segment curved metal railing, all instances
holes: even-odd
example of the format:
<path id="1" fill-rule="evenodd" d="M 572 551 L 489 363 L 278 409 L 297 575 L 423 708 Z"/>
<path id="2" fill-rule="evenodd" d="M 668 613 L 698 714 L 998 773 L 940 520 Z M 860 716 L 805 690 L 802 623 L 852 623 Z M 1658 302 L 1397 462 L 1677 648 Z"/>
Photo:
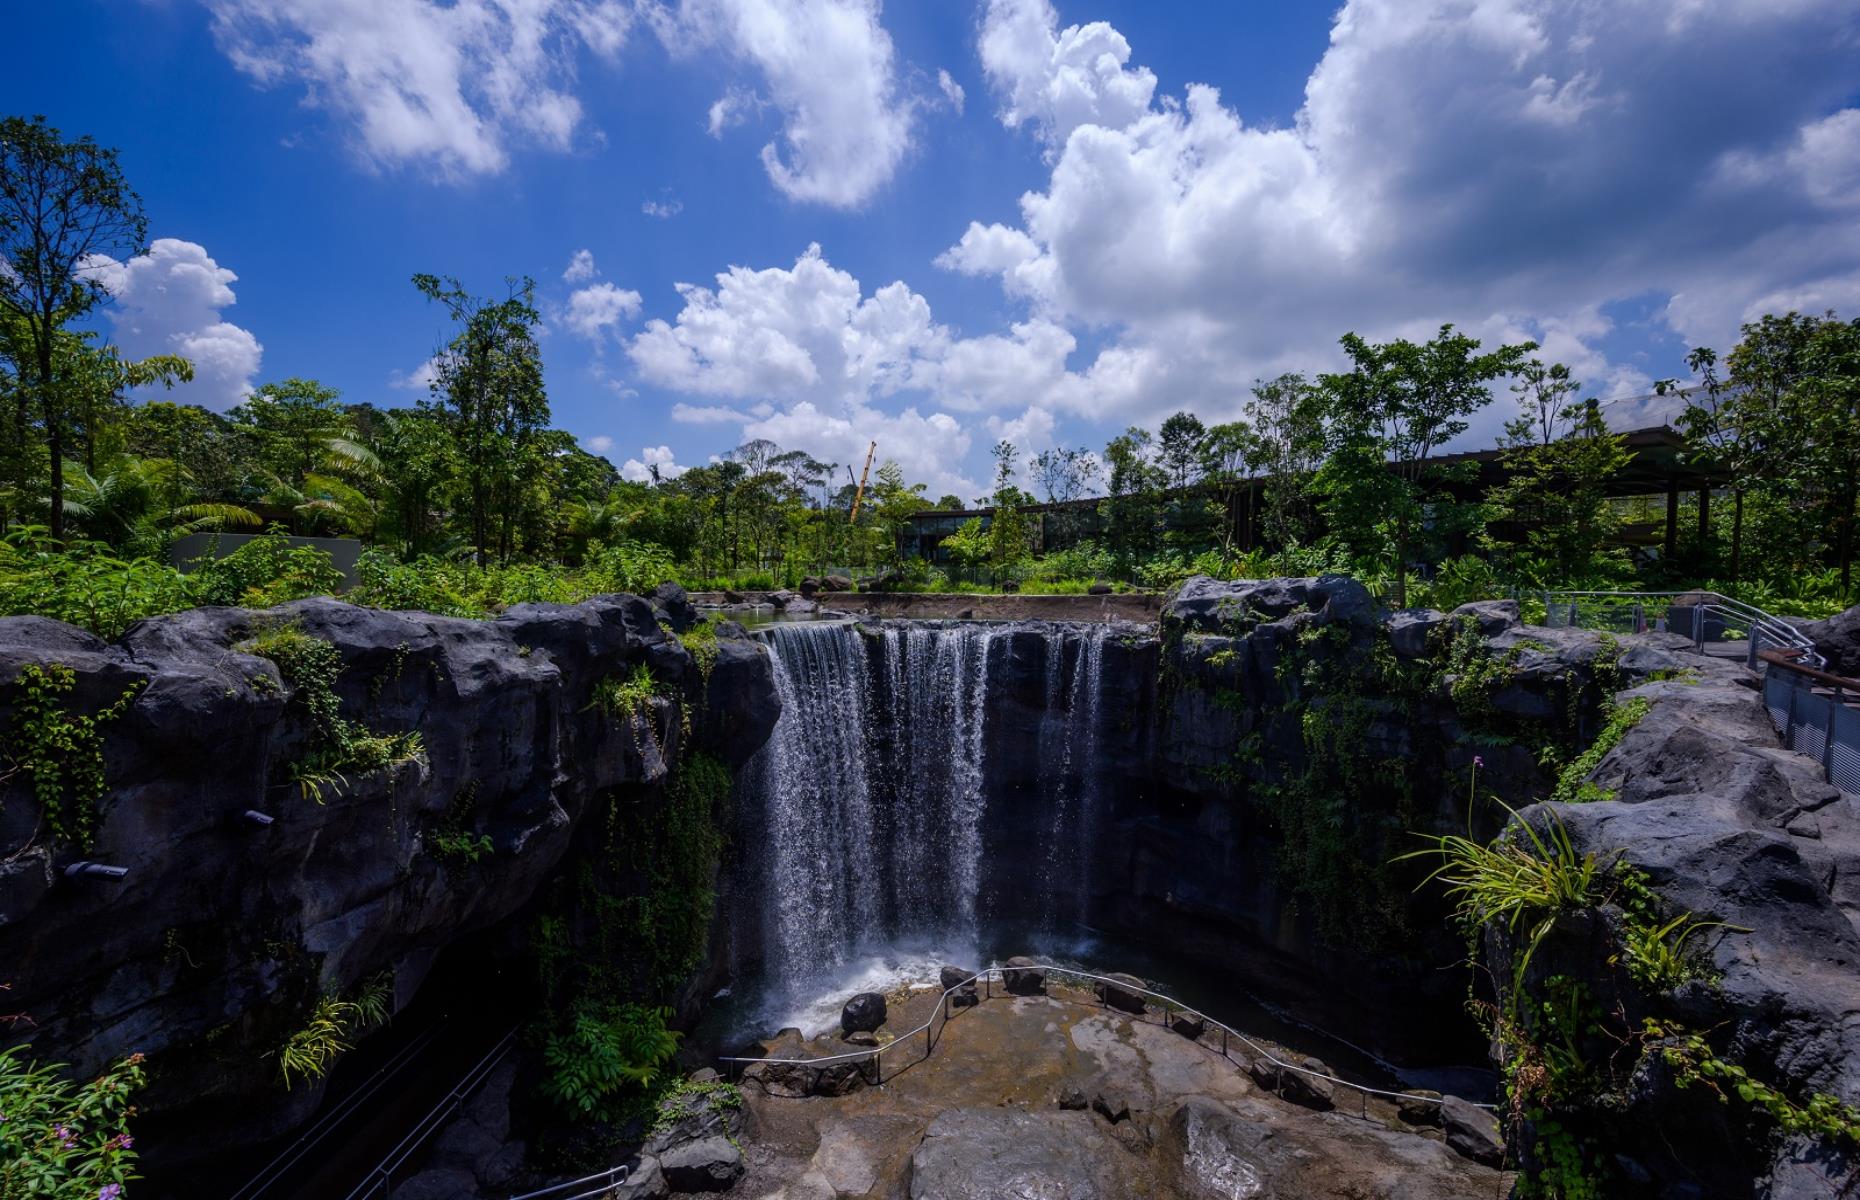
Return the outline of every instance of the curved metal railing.
<path id="1" fill-rule="evenodd" d="M 1584 627 L 1585 619 L 1613 629 L 1625 625 L 1625 632 L 1667 631 L 1692 637 L 1696 649 L 1703 653 L 1707 644 L 1721 640 L 1722 632 L 1746 630 L 1746 665 L 1756 668 L 1763 650 L 1773 648 L 1801 651 L 1810 666 L 1824 665 L 1812 640 L 1792 623 L 1721 593 L 1691 589 L 1671 592 L 1543 591 L 1547 627 Z"/>
<path id="2" fill-rule="evenodd" d="M 1196 1043 L 1230 1061 L 1229 1043 L 1237 1043 L 1283 1072 L 1289 1072 L 1350 1089 L 1362 1095 L 1364 1117 L 1370 1095 L 1399 1101 L 1444 1104 L 1445 1098 L 1378 1088 L 1326 1074 L 1283 1060 L 1254 1040 L 1203 1012 L 1163 993 L 1119 979 L 1049 963 L 1032 963 L 1022 966 L 993 965 L 959 983 L 943 989 L 937 1005 L 927 1020 L 883 1046 L 806 1059 L 735 1056 L 720 1056 L 719 1061 L 728 1065 L 733 1077 L 759 1064 L 816 1068 L 851 1062 L 869 1064 L 882 1076 L 884 1054 L 902 1050 L 920 1033 L 926 1037 L 920 1061 L 927 1059 L 937 1043 L 937 1033 L 952 1020 L 950 996 L 979 982 L 986 990 L 984 999 L 993 999 L 993 983 L 998 979 L 1004 984 L 1009 973 L 1040 972 L 1044 983 L 1050 983 L 1054 975 L 1073 980 L 1088 980 L 1152 999 L 1163 1009 L 1163 1023 L 1167 1024 L 1177 1012 L 1195 1017 L 1222 1034 L 1219 1050 L 1197 1038 Z M 1476 1107 L 1495 1111 L 1496 1105 L 1480 1103 Z"/>
<path id="3" fill-rule="evenodd" d="M 556 1184 L 546 1188 L 511 1197 L 511 1200 L 589 1200 L 594 1197 L 605 1196 L 616 1186 L 627 1181 L 631 1169 L 624 1164 L 585 1177 Z M 569 1195 L 559 1195 L 571 1188 L 582 1187 L 589 1184 L 596 1185 L 590 1190 L 585 1190 Z"/>

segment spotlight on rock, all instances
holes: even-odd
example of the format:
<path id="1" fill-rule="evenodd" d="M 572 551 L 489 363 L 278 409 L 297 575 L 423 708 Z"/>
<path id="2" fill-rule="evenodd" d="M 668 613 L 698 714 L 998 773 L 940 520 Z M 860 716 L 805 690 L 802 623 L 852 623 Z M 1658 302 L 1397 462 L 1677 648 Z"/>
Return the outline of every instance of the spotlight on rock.
<path id="1" fill-rule="evenodd" d="M 276 820 L 273 816 L 255 809 L 246 809 L 242 815 L 243 819 L 253 825 L 261 827 L 270 826 Z"/>
<path id="2" fill-rule="evenodd" d="M 64 868 L 64 874 L 67 878 L 74 879 L 85 877 L 115 880 L 120 880 L 128 874 L 128 868 L 123 866 L 109 865 L 86 861 L 77 861 Z"/>

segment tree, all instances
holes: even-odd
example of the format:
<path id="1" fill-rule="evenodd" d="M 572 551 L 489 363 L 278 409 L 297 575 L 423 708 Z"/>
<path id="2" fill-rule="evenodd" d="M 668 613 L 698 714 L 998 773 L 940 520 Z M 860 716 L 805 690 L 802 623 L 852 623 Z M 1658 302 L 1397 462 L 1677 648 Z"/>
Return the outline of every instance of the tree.
<path id="1" fill-rule="evenodd" d="M 1163 473 L 1164 485 L 1178 490 L 1185 489 L 1198 480 L 1203 465 L 1202 442 L 1207 431 L 1199 418 L 1189 412 L 1177 412 L 1165 420 L 1159 428 L 1156 458 L 1157 465 Z"/>
<path id="2" fill-rule="evenodd" d="M 294 377 L 261 386 L 230 414 L 234 420 L 250 427 L 257 437 L 265 463 L 279 478 L 299 487 L 324 464 L 328 456 L 330 442 L 348 432 L 348 416 L 338 401 L 341 393 L 314 380 Z"/>
<path id="3" fill-rule="evenodd" d="M 1217 424 L 1206 431 L 1200 446 L 1201 459 L 1200 472 L 1203 482 L 1214 490 L 1222 519 L 1220 525 L 1223 558 L 1231 562 L 1234 555 L 1235 509 L 1244 497 L 1245 511 L 1237 517 L 1246 548 L 1251 548 L 1253 490 L 1248 475 L 1251 456 L 1256 452 L 1257 438 L 1245 420 Z"/>
<path id="4" fill-rule="evenodd" d="M 1803 401 L 1796 408 L 1809 416 L 1805 439 L 1810 448 L 1809 460 L 1830 495 L 1829 513 L 1834 531 L 1834 557 L 1842 596 L 1850 599 L 1860 492 L 1860 318 L 1842 323 L 1830 316 L 1814 330 L 1804 350 L 1804 371 L 1789 387 Z"/>
<path id="5" fill-rule="evenodd" d="M 902 468 L 895 461 L 886 460 L 879 469 L 877 482 L 871 490 L 869 510 L 878 527 L 883 531 L 889 550 L 889 562 L 895 566 L 902 562 L 904 545 L 911 526 L 911 517 L 929 507 L 923 496 L 927 484 L 906 484 Z"/>
<path id="6" fill-rule="evenodd" d="M 1513 391 L 1519 399 L 1520 413 L 1506 428 L 1504 461 L 1511 475 L 1490 497 L 1495 513 L 1518 530 L 1525 551 L 1513 570 L 1519 584 L 1553 588 L 1610 587 L 1627 565 L 1623 550 L 1611 544 L 1621 522 L 1607 491 L 1631 456 L 1622 437 L 1609 431 L 1596 400 L 1570 403 L 1581 387 L 1560 363 L 1549 367 L 1534 359 L 1521 368 Z"/>
<path id="7" fill-rule="evenodd" d="M 1025 513 L 1020 510 L 1032 499 L 1012 482 L 1017 459 L 1017 451 L 1011 442 L 1004 439 L 997 442 L 991 452 L 996 464 L 995 485 L 990 500 L 993 509 L 989 526 L 991 560 L 998 569 L 1025 559 L 1030 551 L 1031 530 Z"/>
<path id="8" fill-rule="evenodd" d="M 1415 548 L 1416 535 L 1431 506 L 1433 537 L 1454 533 L 1466 514 L 1455 514 L 1450 496 L 1435 487 L 1444 481 L 1432 460 L 1435 452 L 1468 428 L 1467 418 L 1491 401 L 1489 382 L 1517 371 L 1536 344 L 1525 343 L 1478 355 L 1479 342 L 1447 324 L 1432 341 L 1419 345 L 1403 339 L 1375 346 L 1351 332 L 1340 339 L 1354 370 L 1321 377 L 1331 424 L 1331 457 L 1319 474 L 1329 524 L 1361 557 L 1384 563 L 1393 574 L 1395 606 L 1406 606 L 1406 576 Z"/>
<path id="9" fill-rule="evenodd" d="M 960 511 L 967 507 L 961 498 L 952 493 L 948 493 L 939 498 L 935 503 L 935 509 L 943 511 Z"/>
<path id="10" fill-rule="evenodd" d="M 490 559 L 493 537 L 498 558 L 508 558 L 517 491 L 541 467 L 535 439 L 549 420 L 539 349 L 533 330 L 541 318 L 534 306 L 535 281 L 528 278 L 507 280 L 507 297 L 497 302 L 472 296 L 455 279 L 419 274 L 412 278 L 417 290 L 442 306 L 459 328 L 435 358 L 432 410 L 442 416 L 462 472 L 473 548 L 480 567 Z M 491 526 L 494 503 L 499 515 L 498 529 Z"/>
<path id="11" fill-rule="evenodd" d="M 1104 459 L 1109 468 L 1108 494 L 1100 506 L 1108 547 L 1118 570 L 1126 579 L 1132 575 L 1138 558 L 1153 548 L 1160 515 L 1160 492 L 1164 474 L 1150 459 L 1153 438 L 1147 430 L 1133 426 L 1107 444 Z"/>
<path id="12" fill-rule="evenodd" d="M 147 228 L 140 199 L 123 178 L 115 151 L 98 146 L 89 136 L 68 142 L 41 117 L 0 119 L 0 267 L 0 313 L 22 322 L 30 361 L 20 373 L 38 397 L 49 466 L 50 533 L 54 539 L 63 537 L 65 422 L 55 348 L 60 330 L 107 298 L 107 292 L 95 265 L 100 258 L 128 259 L 143 251 Z M 21 414 L 28 397 L 22 393 L 17 402 Z M 18 419 L 23 442 L 24 419 Z"/>
<path id="13" fill-rule="evenodd" d="M 1265 478 L 1260 522 L 1267 541 L 1281 548 L 1312 541 L 1316 533 L 1310 483 L 1324 455 L 1323 394 L 1301 374 L 1286 373 L 1272 380 L 1256 381 L 1244 410 L 1250 433 L 1251 467 Z"/>

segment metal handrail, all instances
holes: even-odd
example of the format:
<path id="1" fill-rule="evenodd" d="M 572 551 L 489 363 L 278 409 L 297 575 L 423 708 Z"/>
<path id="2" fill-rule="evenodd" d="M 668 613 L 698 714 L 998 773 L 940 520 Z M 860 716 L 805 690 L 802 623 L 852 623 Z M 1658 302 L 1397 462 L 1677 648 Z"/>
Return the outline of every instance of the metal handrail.
<path id="1" fill-rule="evenodd" d="M 518 1029 L 514 1025 L 434 1108 L 430 1110 L 348 1195 L 348 1200 L 359 1200 L 391 1188 L 393 1174 L 401 1168 L 463 1103 L 466 1097 L 477 1088 L 515 1044 Z"/>
<path id="2" fill-rule="evenodd" d="M 511 1197 L 510 1200 L 541 1200 L 545 1197 L 551 1197 L 555 1200 L 583 1200 L 602 1195 L 618 1184 L 625 1182 L 630 1173 L 630 1166 L 622 1165 L 578 1179 L 556 1184 L 546 1188 Z M 560 1191 L 598 1181 L 600 1185 L 591 1190 L 564 1197 L 554 1196 Z"/>
<path id="3" fill-rule="evenodd" d="M 1700 588 L 1659 592 L 1640 592 L 1589 590 L 1545 591 L 1541 593 L 1548 623 L 1553 604 L 1561 600 L 1573 609 L 1580 598 L 1598 599 L 1615 606 L 1630 604 L 1636 609 L 1639 625 L 1644 618 L 1643 610 L 1649 601 L 1664 603 L 1669 607 L 1692 608 L 1695 613 L 1692 635 L 1696 648 L 1703 650 L 1705 617 L 1708 613 L 1726 617 L 1751 629 L 1746 663 L 1754 668 L 1759 660 L 1758 634 L 1772 643 L 1800 651 L 1817 665 L 1824 664 L 1812 640 L 1794 625 L 1761 609 L 1720 593 Z M 1691 604 L 1674 604 L 1683 599 L 1694 599 Z"/>
<path id="4" fill-rule="evenodd" d="M 1039 971 L 1048 983 L 1055 972 L 1065 977 L 1098 981 L 1128 992 L 1137 992 L 1157 1000 L 1163 1009 L 1192 1015 L 1222 1031 L 1221 1057 L 1227 1058 L 1230 1038 L 1280 1069 L 1353 1089 L 1363 1095 L 1366 1114 L 1368 1096 L 1444 1105 L 1446 1098 L 1380 1089 L 1311 1070 L 1283 1060 L 1242 1033 L 1196 1009 L 1162 993 L 1118 979 L 1049 963 L 1033 963 L 1023 966 L 991 966 L 961 982 L 942 990 L 937 1007 L 923 1024 L 898 1036 L 885 1046 L 846 1053 L 804 1059 L 733 1056 L 719 1056 L 721 1062 L 732 1064 L 814 1067 L 846 1061 L 869 1062 L 882 1071 L 882 1054 L 902 1045 L 919 1033 L 926 1033 L 925 1058 L 935 1045 L 928 1033 L 941 1012 L 946 1027 L 949 1022 L 949 996 L 980 981 L 991 987 L 997 975 L 1005 982 L 1006 973 Z M 1475 1107 L 1495 1111 L 1498 1106 L 1479 1102 Z"/>

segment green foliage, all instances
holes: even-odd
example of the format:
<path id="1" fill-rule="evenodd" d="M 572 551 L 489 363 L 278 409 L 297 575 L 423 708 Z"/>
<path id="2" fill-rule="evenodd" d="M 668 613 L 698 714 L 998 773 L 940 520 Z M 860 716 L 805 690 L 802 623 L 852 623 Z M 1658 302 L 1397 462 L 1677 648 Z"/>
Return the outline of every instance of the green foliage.
<path id="1" fill-rule="evenodd" d="M 1734 1093 L 1741 1102 L 1761 1109 L 1787 1133 L 1802 1134 L 1852 1146 L 1860 1146 L 1860 1110 L 1831 1095 L 1819 1093 L 1800 1105 L 1776 1088 L 1751 1076 L 1743 1067 L 1719 1058 L 1703 1035 L 1670 1022 L 1662 1022 L 1649 1018 L 1645 1025 L 1647 1036 L 1655 1041 L 1663 1062 L 1674 1071 L 1677 1087 L 1701 1086 L 1726 1104 Z"/>
<path id="2" fill-rule="evenodd" d="M 42 820 L 55 839 L 87 848 L 90 843 L 97 819 L 96 806 L 106 793 L 106 774 L 101 727 L 121 717 L 145 684 L 135 680 L 118 699 L 92 716 L 69 712 L 65 699 L 75 687 L 76 673 L 67 665 L 52 663 L 45 666 L 24 665 L 14 683 L 16 691 L 4 754 L 9 764 L 8 775 L 22 771 L 29 777 Z"/>
<path id="3" fill-rule="evenodd" d="M 166 564 L 148 558 L 126 559 L 115 557 L 99 542 L 76 542 L 61 550 L 30 528 L 15 531 L 0 543 L 0 615 L 40 615 L 64 621 L 109 639 L 119 636 L 131 623 L 148 616 L 184 610 L 197 604 L 196 595 L 187 578 Z"/>
<path id="4" fill-rule="evenodd" d="M 292 547 L 284 530 L 275 528 L 217 559 L 210 554 L 194 562 L 194 586 L 199 603 L 264 608 L 309 596 L 334 594 L 344 581 L 328 553 L 311 546 Z"/>
<path id="5" fill-rule="evenodd" d="M 1652 702 L 1644 697 L 1636 697 L 1621 705 L 1607 704 L 1605 723 L 1591 745 L 1565 767 L 1559 777 L 1550 799 L 1561 802 L 1611 800 L 1614 794 L 1589 782 L 1588 777 L 1600 764 L 1602 760 L 1649 711 Z"/>
<path id="6" fill-rule="evenodd" d="M 585 1002 L 577 1006 L 565 1031 L 547 1037 L 543 1057 L 550 1072 L 543 1086 L 547 1095 L 574 1115 L 596 1115 L 632 1093 L 644 1092 L 658 1080 L 664 1067 L 675 1054 L 681 1035 L 665 1027 L 671 1013 L 668 1008 L 623 1004 Z"/>
<path id="7" fill-rule="evenodd" d="M 634 729 L 642 719 L 649 718 L 653 699 L 658 695 L 658 685 L 647 666 L 641 662 L 626 676 L 608 675 L 596 682 L 588 709 L 598 709 L 611 720 L 619 720 Z"/>
<path id="8" fill-rule="evenodd" d="M 417 730 L 382 735 L 341 715 L 341 702 L 334 689 L 343 667 L 341 654 L 331 642 L 308 634 L 292 623 L 261 631 L 246 648 L 250 653 L 270 659 L 294 691 L 293 700 L 309 718 L 311 728 L 310 749 L 285 767 L 288 775 L 305 797 L 322 803 L 330 791 L 340 794 L 352 775 L 363 776 L 416 761 L 424 755 L 423 739 Z"/>
<path id="9" fill-rule="evenodd" d="M 391 977 L 384 972 L 365 982 L 352 1000 L 323 995 L 313 1006 L 303 1026 L 291 1034 L 277 1052 L 281 1080 L 288 1091 L 297 1080 L 322 1078 L 340 1057 L 353 1047 L 353 1038 L 387 1021 L 393 993 Z"/>
<path id="10" fill-rule="evenodd" d="M 718 1079 L 701 1081 L 681 1076 L 664 1090 L 658 1103 L 653 1128 L 655 1134 L 670 1130 L 680 1122 L 705 1110 L 720 1116 L 743 1109 L 744 1099 L 741 1089 L 733 1083 Z"/>
<path id="11" fill-rule="evenodd" d="M 1526 821 L 1513 821 L 1517 834 L 1503 834 L 1488 845 L 1454 834 L 1429 839 L 1434 845 L 1405 855 L 1401 859 L 1438 859 L 1438 864 L 1423 883 L 1442 882 L 1455 905 L 1459 920 L 1470 933 L 1490 923 L 1501 924 L 1515 936 L 1522 931 L 1524 949 L 1515 962 L 1514 979 L 1522 979 L 1530 961 L 1561 913 L 1599 905 L 1604 897 L 1605 872 L 1592 854 L 1578 854 L 1561 819 L 1550 809 L 1550 829 L 1542 832 Z"/>
<path id="12" fill-rule="evenodd" d="M 145 1082 L 142 1054 L 131 1055 L 86 1084 L 78 1085 L 60 1075 L 61 1064 L 36 1064 L 27 1059 L 28 1046 L 0 1048 L 0 1143 L 0 1200 L 111 1200 L 124 1194 L 124 1186 L 137 1178 L 133 1168 L 136 1157 L 127 1124 L 135 1112 L 128 1100 Z"/>

